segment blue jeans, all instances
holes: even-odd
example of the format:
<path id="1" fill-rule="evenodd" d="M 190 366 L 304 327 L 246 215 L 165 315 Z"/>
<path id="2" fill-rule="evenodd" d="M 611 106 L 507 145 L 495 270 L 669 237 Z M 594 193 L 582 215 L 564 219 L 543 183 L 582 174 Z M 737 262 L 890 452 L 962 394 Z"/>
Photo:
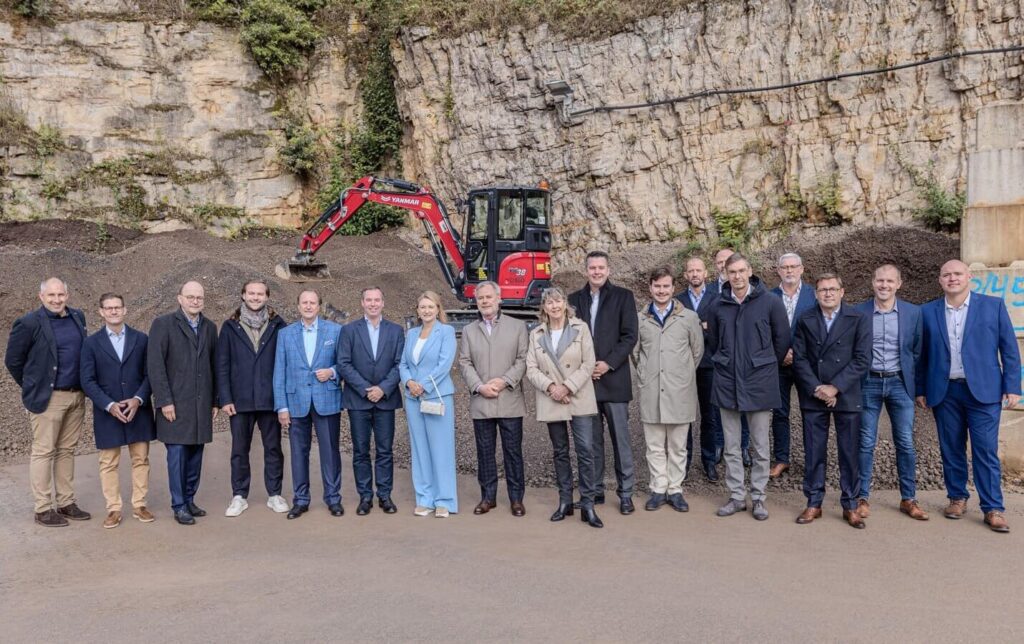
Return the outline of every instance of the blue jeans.
<path id="1" fill-rule="evenodd" d="M 781 401 L 781 406 L 772 410 L 772 425 L 773 457 L 776 463 L 790 464 L 791 438 L 790 415 L 792 390 L 795 385 L 795 377 L 792 367 L 779 367 L 779 377 Z"/>
<path id="2" fill-rule="evenodd" d="M 869 498 L 873 467 L 873 457 L 877 441 L 878 423 L 883 403 L 891 420 L 893 440 L 896 450 L 900 492 L 903 500 L 915 500 L 916 490 L 915 476 L 916 468 L 916 456 L 913 441 L 914 401 L 907 390 L 900 376 L 880 378 L 869 374 L 862 386 L 863 410 L 861 414 L 860 449 L 860 475 L 859 498 Z"/>

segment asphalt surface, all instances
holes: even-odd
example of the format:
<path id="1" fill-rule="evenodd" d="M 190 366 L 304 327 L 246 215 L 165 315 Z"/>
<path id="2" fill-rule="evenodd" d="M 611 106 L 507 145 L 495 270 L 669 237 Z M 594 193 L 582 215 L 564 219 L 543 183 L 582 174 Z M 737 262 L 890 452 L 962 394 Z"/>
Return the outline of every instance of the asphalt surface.
<path id="1" fill-rule="evenodd" d="M 262 486 L 254 485 L 249 510 L 236 519 L 222 516 L 230 497 L 228 436 L 220 432 L 208 448 L 197 502 L 211 514 L 190 528 L 175 524 L 169 511 L 164 447 L 154 442 L 150 504 L 158 520 L 146 525 L 129 518 L 116 530 L 101 529 L 103 510 L 95 454 L 78 456 L 76 483 L 80 502 L 95 518 L 55 530 L 33 524 L 27 464 L 0 467 L 0 621 L 3 641 L 349 641 L 354 640 L 499 641 L 913 641 L 1016 640 L 1024 624 L 1019 605 L 1024 502 L 1018 494 L 1007 497 L 1011 535 L 998 535 L 984 528 L 975 501 L 967 518 L 950 522 L 939 515 L 944 495 L 928 491 L 920 497 L 933 520 L 917 523 L 896 512 L 897 494 L 877 493 L 867 530 L 854 530 L 841 521 L 836 492 L 828 492 L 824 518 L 806 527 L 792 522 L 804 504 L 801 496 L 784 491 L 769 497 L 770 520 L 759 524 L 747 514 L 721 519 L 713 514 L 723 495 L 689 494 L 690 512 L 682 515 L 667 508 L 623 517 L 607 504 L 599 509 L 607 527 L 595 531 L 572 517 L 557 525 L 547 520 L 557 498 L 554 489 L 528 489 L 526 518 L 512 518 L 505 501 L 485 517 L 471 515 L 478 493 L 474 479 L 460 476 L 461 513 L 446 520 L 414 517 L 409 471 L 396 470 L 397 515 L 356 516 L 350 460 L 344 456 L 343 487 L 346 516 L 333 518 L 316 497 L 322 490 L 315 480 L 311 512 L 294 522 L 266 509 Z M 253 481 L 261 481 L 260 448 L 254 447 Z M 130 484 L 123 469 L 123 492 L 127 500 Z"/>

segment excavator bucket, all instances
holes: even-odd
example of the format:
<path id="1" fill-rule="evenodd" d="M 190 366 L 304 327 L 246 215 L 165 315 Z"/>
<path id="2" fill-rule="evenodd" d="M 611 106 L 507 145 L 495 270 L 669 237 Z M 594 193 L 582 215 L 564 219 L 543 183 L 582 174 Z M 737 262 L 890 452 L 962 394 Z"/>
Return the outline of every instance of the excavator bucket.
<path id="1" fill-rule="evenodd" d="M 296 282 L 321 281 L 330 279 L 330 274 L 327 264 L 316 260 L 307 255 L 298 255 L 290 260 L 275 265 L 275 274 L 281 279 Z"/>

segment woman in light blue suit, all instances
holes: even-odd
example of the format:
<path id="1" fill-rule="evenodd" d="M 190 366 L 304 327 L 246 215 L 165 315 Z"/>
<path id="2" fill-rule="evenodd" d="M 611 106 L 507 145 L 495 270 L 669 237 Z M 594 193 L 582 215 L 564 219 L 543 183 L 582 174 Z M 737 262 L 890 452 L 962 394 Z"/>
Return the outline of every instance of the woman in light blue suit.
<path id="1" fill-rule="evenodd" d="M 416 498 L 415 515 L 428 516 L 432 511 L 440 519 L 458 511 L 455 457 L 454 403 L 454 386 L 449 375 L 456 352 L 455 330 L 445 323 L 447 319 L 442 309 L 439 295 L 432 291 L 426 291 L 418 298 L 417 309 L 420 325 L 408 330 L 400 365 L 400 375 L 403 386 L 412 457 L 412 475 Z M 443 404 L 443 414 L 437 415 L 420 412 L 423 401 Z"/>

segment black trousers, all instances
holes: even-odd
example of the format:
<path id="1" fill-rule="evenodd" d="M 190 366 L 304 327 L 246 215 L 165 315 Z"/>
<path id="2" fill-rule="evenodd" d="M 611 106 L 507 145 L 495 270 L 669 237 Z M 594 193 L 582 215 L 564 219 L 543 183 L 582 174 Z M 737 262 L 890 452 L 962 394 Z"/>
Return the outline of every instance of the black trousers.
<path id="1" fill-rule="evenodd" d="M 861 413 L 857 411 L 851 412 L 840 411 L 802 410 L 805 454 L 805 473 L 803 489 L 809 507 L 821 507 L 825 492 L 828 435 L 830 416 L 835 423 L 840 475 L 841 505 L 845 510 L 852 510 L 856 508 L 859 488 L 859 450 Z"/>
<path id="2" fill-rule="evenodd" d="M 629 498 L 633 494 L 635 482 L 635 472 L 633 454 L 631 448 L 628 421 L 628 402 L 598 402 L 599 413 L 594 424 L 594 453 L 597 482 L 596 494 L 605 494 L 604 478 L 605 460 L 604 424 L 606 422 L 613 449 L 613 460 L 618 488 L 617 493 L 620 498 Z"/>
<path id="3" fill-rule="evenodd" d="M 593 449 L 594 425 L 597 421 L 597 416 L 573 416 L 569 424 L 564 421 L 548 423 L 548 430 L 553 449 L 553 460 L 559 494 L 560 503 L 567 504 L 572 502 L 573 477 L 570 456 L 569 427 L 571 423 L 573 445 L 576 451 L 581 504 L 582 508 L 592 508 L 597 487 L 595 463 Z"/>
<path id="4" fill-rule="evenodd" d="M 525 489 L 525 479 L 522 450 L 523 419 L 519 418 L 473 419 L 478 462 L 478 479 L 481 489 L 481 498 L 492 502 L 496 500 L 498 477 L 496 458 L 496 446 L 497 434 L 500 429 L 505 477 L 509 499 L 513 502 L 522 501 Z"/>
<path id="5" fill-rule="evenodd" d="M 264 455 L 264 480 L 268 496 L 280 495 L 282 489 L 283 467 L 284 460 L 281 445 L 281 428 L 276 412 L 270 411 L 238 412 L 229 419 L 232 442 L 230 462 L 231 466 L 231 481 L 233 494 L 247 498 L 251 481 L 250 452 L 255 428 L 258 424 L 262 440 Z"/>

